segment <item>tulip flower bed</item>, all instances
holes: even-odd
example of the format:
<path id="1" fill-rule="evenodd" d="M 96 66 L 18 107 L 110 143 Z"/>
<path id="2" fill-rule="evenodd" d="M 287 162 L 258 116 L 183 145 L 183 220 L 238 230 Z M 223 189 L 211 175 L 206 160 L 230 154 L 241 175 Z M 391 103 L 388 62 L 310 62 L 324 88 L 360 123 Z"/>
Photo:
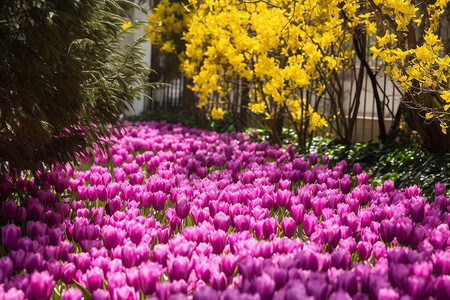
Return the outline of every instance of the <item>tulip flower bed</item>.
<path id="1" fill-rule="evenodd" d="M 264 143 L 254 143 L 241 133 L 221 134 L 162 123 L 147 122 L 125 127 L 111 140 L 114 144 L 108 154 L 96 149 L 92 165 L 84 164 L 85 171 L 67 168 L 41 173 L 33 179 L 0 184 L 1 194 L 10 196 L 2 204 L 2 239 L 0 265 L 0 299 L 143 299 L 262 299 L 429 299 L 450 299 L 449 200 L 442 185 L 436 185 L 436 197 L 427 203 L 416 186 L 395 190 L 392 180 L 376 187 L 367 184 L 368 178 L 359 165 L 350 166 L 344 161 L 328 166 L 326 157 L 300 157 L 290 145 L 284 149 Z"/>

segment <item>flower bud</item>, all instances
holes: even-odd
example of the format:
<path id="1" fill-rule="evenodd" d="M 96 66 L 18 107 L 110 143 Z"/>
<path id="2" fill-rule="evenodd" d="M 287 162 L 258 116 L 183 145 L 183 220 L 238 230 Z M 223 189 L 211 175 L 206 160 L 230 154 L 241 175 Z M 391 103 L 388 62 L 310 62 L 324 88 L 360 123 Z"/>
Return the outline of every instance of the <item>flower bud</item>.
<path id="1" fill-rule="evenodd" d="M 17 244 L 20 237 L 20 227 L 17 226 L 13 224 L 8 225 L 4 226 L 1 228 L 2 238 L 2 243 L 7 250 L 16 250 L 17 248 Z"/>

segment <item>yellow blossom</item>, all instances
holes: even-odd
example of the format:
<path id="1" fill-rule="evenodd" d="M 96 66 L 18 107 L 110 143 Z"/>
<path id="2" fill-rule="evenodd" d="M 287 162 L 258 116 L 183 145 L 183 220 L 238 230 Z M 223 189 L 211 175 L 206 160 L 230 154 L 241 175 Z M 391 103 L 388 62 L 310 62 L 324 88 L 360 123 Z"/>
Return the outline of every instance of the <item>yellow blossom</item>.
<path id="1" fill-rule="evenodd" d="M 225 111 L 221 108 L 213 108 L 211 111 L 211 115 L 212 119 L 217 120 L 222 120 L 226 111 Z"/>
<path id="2" fill-rule="evenodd" d="M 121 26 L 123 30 L 126 30 L 130 28 L 132 24 L 131 21 L 128 21 L 123 24 Z"/>

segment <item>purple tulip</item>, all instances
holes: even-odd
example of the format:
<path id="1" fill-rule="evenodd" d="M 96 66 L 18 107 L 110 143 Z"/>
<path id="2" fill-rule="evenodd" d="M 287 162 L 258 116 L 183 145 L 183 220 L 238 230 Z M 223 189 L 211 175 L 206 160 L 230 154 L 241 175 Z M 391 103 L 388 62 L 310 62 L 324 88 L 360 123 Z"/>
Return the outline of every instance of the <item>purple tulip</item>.
<path id="1" fill-rule="evenodd" d="M 91 300 L 108 300 L 110 299 L 110 295 L 108 291 L 102 289 L 98 289 L 94 291 L 93 291 L 91 295 Z"/>
<path id="2" fill-rule="evenodd" d="M 102 235 L 103 241 L 105 248 L 110 249 L 112 249 L 116 247 L 119 243 L 119 237 L 117 231 L 114 227 L 107 225 L 102 228 Z"/>
<path id="3" fill-rule="evenodd" d="M 315 215 L 310 213 L 307 214 L 303 222 L 304 230 L 305 233 L 309 238 L 314 231 L 315 231 L 315 227 L 316 227 L 318 223 L 318 219 Z"/>
<path id="4" fill-rule="evenodd" d="M 254 279 L 252 283 L 252 290 L 259 294 L 261 300 L 271 300 L 275 289 L 275 283 L 273 279 L 268 275 L 264 273 L 262 275 Z"/>
<path id="5" fill-rule="evenodd" d="M 10 200 L 1 203 L 1 212 L 3 216 L 4 219 L 9 220 L 14 219 L 17 209 L 17 204 L 14 200 L 10 199 Z"/>
<path id="6" fill-rule="evenodd" d="M 16 250 L 18 241 L 19 240 L 21 231 L 19 227 L 13 224 L 8 225 L 4 226 L 1 228 L 2 238 L 2 243 L 7 250 Z"/>
<path id="7" fill-rule="evenodd" d="M 153 206 L 155 210 L 160 211 L 164 209 L 165 203 L 167 199 L 167 196 L 161 191 L 157 191 L 159 192 L 154 193 L 154 199 Z"/>
<path id="8" fill-rule="evenodd" d="M 242 275 L 244 279 L 251 279 L 255 276 L 257 276 L 259 272 L 258 267 L 253 259 L 249 257 L 242 258 L 238 265 L 238 273 Z"/>
<path id="9" fill-rule="evenodd" d="M 83 185 L 79 185 L 77 189 L 79 198 L 80 200 L 84 201 L 88 199 L 88 187 Z"/>
<path id="10" fill-rule="evenodd" d="M 236 229 L 240 232 L 244 231 L 249 230 L 250 226 L 250 220 L 249 216 L 245 215 L 239 215 L 235 216 L 233 221 L 234 221 Z"/>
<path id="11" fill-rule="evenodd" d="M 27 272 L 30 273 L 31 273 L 36 270 L 39 270 L 42 264 L 43 259 L 41 254 L 39 253 L 26 253 L 25 259 L 24 262 L 24 266 Z"/>
<path id="12" fill-rule="evenodd" d="M 40 221 L 43 213 L 44 211 L 44 207 L 42 204 L 38 203 L 33 203 L 29 205 L 28 204 L 26 208 L 27 212 L 26 215 L 27 215 L 29 220 L 34 221 Z"/>
<path id="13" fill-rule="evenodd" d="M 168 260 L 168 273 L 171 280 L 178 280 L 182 279 L 186 281 L 187 281 L 188 278 L 191 271 L 191 268 L 189 258 L 188 258 L 184 256 L 179 256 Z"/>
<path id="14" fill-rule="evenodd" d="M 325 279 L 323 278 L 318 277 L 316 278 L 312 278 L 307 281 L 306 286 L 308 293 L 314 297 L 314 299 L 324 300 L 328 298 L 328 294 L 330 289 Z"/>
<path id="15" fill-rule="evenodd" d="M 122 262 L 125 268 L 130 268 L 136 265 L 137 260 L 136 253 L 136 249 L 134 244 L 132 243 L 126 243 L 122 248 Z"/>
<path id="16" fill-rule="evenodd" d="M 268 239 L 272 239 L 273 236 L 276 236 L 277 232 L 277 227 L 278 229 L 277 223 L 277 219 L 276 219 L 272 217 L 265 220 L 264 219 L 263 226 L 263 232 L 264 238 Z"/>
<path id="17" fill-rule="evenodd" d="M 349 252 L 347 251 L 341 251 L 337 250 L 339 251 L 334 251 L 331 255 L 331 265 L 336 268 L 338 269 L 342 269 L 346 270 L 350 267 L 351 261 L 351 256 Z"/>
<path id="18" fill-rule="evenodd" d="M 219 298 L 217 291 L 208 286 L 204 286 L 194 291 L 193 296 L 193 300 L 218 300 Z"/>
<path id="19" fill-rule="evenodd" d="M 69 186 L 69 176 L 66 172 L 62 171 L 59 172 L 58 171 L 55 180 L 55 191 L 58 193 L 63 193 Z"/>
<path id="20" fill-rule="evenodd" d="M 139 295 L 138 294 L 133 287 L 132 287 L 125 285 L 114 289 L 113 295 L 113 299 L 120 300 L 137 300 L 139 299 Z"/>
<path id="21" fill-rule="evenodd" d="M 55 283 L 52 276 L 46 271 L 40 273 L 36 271 L 31 274 L 28 286 L 27 287 L 26 294 L 27 298 L 34 298 L 39 299 L 46 298 L 50 298 L 54 287 Z"/>
<path id="22" fill-rule="evenodd" d="M 18 207 L 16 211 L 16 213 L 14 217 L 14 220 L 16 224 L 23 224 L 27 215 L 27 211 L 25 207 Z"/>
<path id="23" fill-rule="evenodd" d="M 404 218 L 402 219 L 397 221 L 396 232 L 396 237 L 398 242 L 404 245 L 409 245 L 411 241 L 414 225 L 410 219 Z"/>
<path id="24" fill-rule="evenodd" d="M 214 272 L 211 276 L 210 282 L 212 287 L 216 290 L 221 291 L 225 290 L 227 286 L 227 280 L 226 275 L 222 272 Z"/>
<path id="25" fill-rule="evenodd" d="M 293 218 L 287 217 L 285 217 L 280 224 L 284 233 L 286 237 L 291 238 L 294 236 L 296 228 L 296 223 Z"/>
<path id="26" fill-rule="evenodd" d="M 226 232 L 228 232 L 229 228 L 231 224 L 231 220 L 229 216 L 222 212 L 218 212 L 214 217 L 213 222 L 215 229 L 218 230 L 220 229 Z"/>
<path id="27" fill-rule="evenodd" d="M 450 276 L 446 275 L 445 276 L 441 276 L 437 277 L 434 284 L 435 296 L 437 300 L 445 300 L 450 299 Z"/>
<path id="28" fill-rule="evenodd" d="M 440 252 L 435 255 L 434 260 L 434 266 L 433 271 L 438 275 L 450 275 L 450 253 L 446 251 L 447 252 Z"/>
<path id="29" fill-rule="evenodd" d="M 352 185 L 351 179 L 350 178 L 348 174 L 345 174 L 343 178 L 339 180 L 339 186 L 342 192 L 342 193 L 346 194 L 350 192 Z"/>
<path id="30" fill-rule="evenodd" d="M 310 165 L 316 165 L 317 163 L 318 155 L 315 153 L 310 153 L 309 156 Z"/>
<path id="31" fill-rule="evenodd" d="M 223 256 L 220 265 L 220 270 L 228 277 L 229 277 L 233 276 L 234 272 L 235 272 L 238 261 L 239 258 L 231 254 L 228 254 Z"/>
<path id="32" fill-rule="evenodd" d="M 214 255 L 215 254 L 221 254 L 225 247 L 227 243 L 227 233 L 222 230 L 219 229 L 218 231 L 212 232 L 209 238 L 210 238 L 210 242 L 212 246 Z"/>
<path id="33" fill-rule="evenodd" d="M 339 243 L 339 242 L 341 238 L 341 231 L 339 226 L 335 225 L 334 226 L 330 226 L 325 228 L 323 231 L 323 242 L 327 244 L 332 248 L 330 249 L 335 249 Z"/>
<path id="34" fill-rule="evenodd" d="M 97 191 L 97 187 L 95 186 L 89 186 L 88 189 L 88 197 L 91 202 L 95 202 L 97 200 L 98 196 Z"/>
<path id="35" fill-rule="evenodd" d="M 391 220 L 383 220 L 381 223 L 380 227 L 380 231 L 381 237 L 385 243 L 391 243 L 394 238 L 396 234 L 396 227 L 395 223 Z"/>
<path id="36" fill-rule="evenodd" d="M 355 163 L 353 166 L 353 173 L 355 176 L 361 174 L 362 170 L 362 167 L 360 163 Z"/>
<path id="37" fill-rule="evenodd" d="M 64 300 L 81 300 L 83 296 L 82 292 L 78 289 L 74 287 L 71 287 L 63 292 L 61 296 L 61 299 Z"/>
<path id="38" fill-rule="evenodd" d="M 176 214 L 180 219 L 185 219 L 189 214 L 190 209 L 189 198 L 186 196 L 179 196 L 177 200 L 176 207 L 175 206 Z"/>
<path id="39" fill-rule="evenodd" d="M 436 183 L 435 186 L 435 195 L 436 197 L 441 195 L 445 195 L 445 193 L 446 189 L 445 184 L 441 183 Z"/>
<path id="40" fill-rule="evenodd" d="M 371 258 L 372 250 L 372 246 L 370 243 L 362 241 L 360 241 L 357 246 L 358 255 L 361 260 L 367 260 L 370 256 Z"/>
<path id="41" fill-rule="evenodd" d="M 305 208 L 302 204 L 298 204 L 296 205 L 292 205 L 290 211 L 291 211 L 291 215 L 297 225 L 301 224 L 303 221 L 305 213 Z"/>
<path id="42" fill-rule="evenodd" d="M 98 289 L 101 289 L 103 286 L 104 275 L 103 270 L 98 267 L 93 267 L 86 272 L 86 278 L 87 286 L 88 290 L 92 293 L 94 291 Z"/>

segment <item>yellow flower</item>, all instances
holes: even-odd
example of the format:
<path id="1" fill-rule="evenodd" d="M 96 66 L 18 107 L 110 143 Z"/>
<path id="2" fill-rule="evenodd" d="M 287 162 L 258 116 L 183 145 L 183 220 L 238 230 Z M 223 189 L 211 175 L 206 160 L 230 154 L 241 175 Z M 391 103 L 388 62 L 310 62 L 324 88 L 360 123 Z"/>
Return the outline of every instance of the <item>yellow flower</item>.
<path id="1" fill-rule="evenodd" d="M 433 114 L 431 112 L 427 112 L 425 116 L 425 117 L 427 120 L 433 118 Z"/>
<path id="2" fill-rule="evenodd" d="M 449 126 L 443 123 L 440 123 L 441 129 L 444 134 L 447 134 L 446 128 L 447 130 L 448 127 Z"/>
<path id="3" fill-rule="evenodd" d="M 121 26 L 123 30 L 126 30 L 130 28 L 132 24 L 131 21 L 128 21 L 126 22 Z"/>
<path id="4" fill-rule="evenodd" d="M 447 103 L 450 103 L 450 91 L 448 90 L 445 91 L 444 90 L 441 96 L 443 100 Z"/>
<path id="5" fill-rule="evenodd" d="M 221 108 L 213 108 L 211 111 L 211 115 L 212 119 L 217 120 L 221 119 L 222 120 L 226 111 L 225 111 Z"/>
<path id="6" fill-rule="evenodd" d="M 257 114 L 260 113 L 264 113 L 266 108 L 266 106 L 264 102 L 261 102 L 257 103 L 249 103 L 249 107 L 252 112 Z"/>

